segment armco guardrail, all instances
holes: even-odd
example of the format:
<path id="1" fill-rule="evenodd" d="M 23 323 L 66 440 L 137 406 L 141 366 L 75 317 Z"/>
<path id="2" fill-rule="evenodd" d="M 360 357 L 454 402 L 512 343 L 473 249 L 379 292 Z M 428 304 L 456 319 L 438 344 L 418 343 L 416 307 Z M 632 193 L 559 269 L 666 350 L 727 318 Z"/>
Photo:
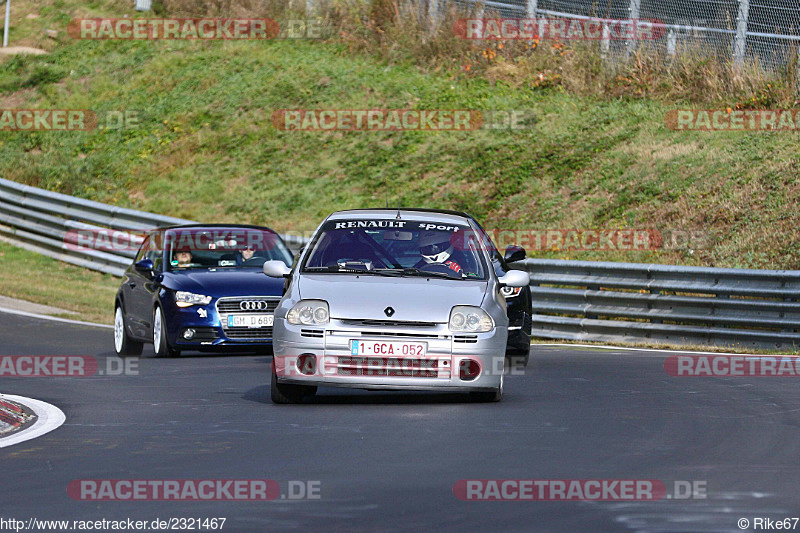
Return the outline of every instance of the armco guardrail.
<path id="1" fill-rule="evenodd" d="M 135 255 L 135 246 L 128 249 L 111 252 L 88 249 L 69 240 L 76 230 L 93 230 L 112 229 L 124 232 L 139 232 L 162 226 L 190 223 L 194 221 L 128 209 L 74 197 L 0 179 L 0 239 L 30 250 L 76 265 L 120 277 Z M 304 239 L 294 236 L 282 236 L 288 245 L 295 248 L 305 243 Z M 136 244 L 139 238 L 134 234 L 127 234 L 128 241 Z"/>
<path id="2" fill-rule="evenodd" d="M 614 342 L 660 342 L 672 344 L 732 346 L 763 348 L 796 349 L 800 346 L 800 271 L 732 269 L 579 261 L 527 259 L 523 267 L 530 273 L 533 302 L 533 336 L 542 338 Z"/>
<path id="3" fill-rule="evenodd" d="M 533 335 L 538 338 L 620 342 L 661 342 L 673 344 L 735 346 L 792 349 L 800 348 L 800 271 L 781 271 L 707 268 L 621 263 L 528 259 L 517 266 L 531 272 L 533 303 Z M 72 264 L 120 276 L 135 254 L 133 247 L 112 253 L 69 245 L 70 230 L 107 228 L 124 231 L 140 231 L 166 225 L 189 223 L 193 221 L 112 206 L 48 191 L 0 179 L 0 239 Z M 289 246 L 297 248 L 306 241 L 298 236 L 282 236 Z"/>

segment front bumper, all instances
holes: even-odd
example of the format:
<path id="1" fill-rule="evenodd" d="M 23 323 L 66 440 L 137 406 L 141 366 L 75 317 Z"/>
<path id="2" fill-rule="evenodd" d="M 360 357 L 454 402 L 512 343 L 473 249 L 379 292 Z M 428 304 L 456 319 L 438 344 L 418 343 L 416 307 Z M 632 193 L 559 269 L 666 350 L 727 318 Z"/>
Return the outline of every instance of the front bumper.
<path id="1" fill-rule="evenodd" d="M 326 326 L 294 326 L 277 317 L 274 326 L 274 370 L 279 382 L 309 385 L 385 390 L 480 391 L 496 390 L 500 386 L 503 373 L 507 333 L 506 328 L 498 328 L 488 333 L 452 334 L 445 324 L 433 324 L 425 326 L 381 325 L 355 325 L 350 321 L 332 319 Z M 350 342 L 354 340 L 361 342 L 385 343 L 390 342 L 424 343 L 427 347 L 423 356 L 404 356 L 400 354 L 367 355 L 353 355 Z M 470 362 L 478 364 L 479 371 L 475 377 L 462 378 L 460 370 Z"/>
<path id="2" fill-rule="evenodd" d="M 161 302 L 165 313 L 167 337 L 169 344 L 177 349 L 188 350 L 210 351 L 233 348 L 245 350 L 273 346 L 273 327 L 251 328 L 227 328 L 227 314 L 224 307 L 220 309 L 220 304 L 229 298 L 214 299 L 209 305 L 203 306 L 178 307 L 170 298 L 166 298 Z M 268 310 L 260 314 L 273 314 L 279 298 L 275 297 L 259 297 L 270 302 Z M 184 332 L 190 329 L 195 331 L 194 336 L 190 339 L 184 338 Z"/>

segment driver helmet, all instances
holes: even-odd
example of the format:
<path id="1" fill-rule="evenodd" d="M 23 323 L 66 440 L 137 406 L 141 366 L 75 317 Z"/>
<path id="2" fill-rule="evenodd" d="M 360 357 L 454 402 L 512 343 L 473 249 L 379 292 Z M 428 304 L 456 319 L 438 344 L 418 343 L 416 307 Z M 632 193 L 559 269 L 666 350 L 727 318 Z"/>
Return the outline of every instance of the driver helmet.
<path id="1" fill-rule="evenodd" d="M 423 231 L 420 236 L 418 243 L 421 256 L 426 263 L 443 263 L 452 255 L 454 248 L 450 241 L 450 234 L 445 232 L 431 231 Z"/>

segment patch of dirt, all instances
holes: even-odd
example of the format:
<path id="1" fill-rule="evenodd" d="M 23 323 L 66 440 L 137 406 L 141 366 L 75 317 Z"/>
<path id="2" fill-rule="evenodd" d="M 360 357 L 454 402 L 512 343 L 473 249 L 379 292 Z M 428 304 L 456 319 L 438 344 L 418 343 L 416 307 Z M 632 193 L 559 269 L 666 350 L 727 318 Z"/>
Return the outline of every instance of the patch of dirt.
<path id="1" fill-rule="evenodd" d="M 10 46 L 4 48 L 0 47 L 0 55 L 13 55 L 22 53 L 26 53 L 36 55 L 43 55 L 49 53 L 46 51 L 38 48 L 23 46 Z"/>
<path id="2" fill-rule="evenodd" d="M 30 99 L 36 93 L 35 89 L 23 89 L 4 95 L 0 95 L 0 109 L 12 109 L 23 108 L 28 104 L 26 104 Z"/>

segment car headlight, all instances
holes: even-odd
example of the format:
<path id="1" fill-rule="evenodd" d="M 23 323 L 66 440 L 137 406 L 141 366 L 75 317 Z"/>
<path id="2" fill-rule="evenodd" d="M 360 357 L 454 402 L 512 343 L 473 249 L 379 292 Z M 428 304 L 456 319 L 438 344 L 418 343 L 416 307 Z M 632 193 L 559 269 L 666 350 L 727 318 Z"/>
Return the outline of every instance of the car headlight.
<path id="1" fill-rule="evenodd" d="M 287 314 L 286 318 L 289 323 L 295 325 L 326 325 L 329 321 L 329 310 L 328 303 L 323 300 L 309 300 L 302 300 L 293 306 Z"/>
<path id="2" fill-rule="evenodd" d="M 188 307 L 194 305 L 207 305 L 211 302 L 212 298 L 211 296 L 202 295 L 184 291 L 177 291 L 175 294 L 175 302 L 178 307 Z"/>
<path id="3" fill-rule="evenodd" d="M 472 332 L 476 333 L 492 331 L 494 324 L 492 319 L 482 308 L 471 306 L 455 306 L 451 311 L 449 322 L 449 329 L 454 332 Z"/>
<path id="4" fill-rule="evenodd" d="M 501 294 L 506 298 L 517 297 L 520 293 L 523 287 L 513 287 L 505 286 L 500 289 Z"/>

